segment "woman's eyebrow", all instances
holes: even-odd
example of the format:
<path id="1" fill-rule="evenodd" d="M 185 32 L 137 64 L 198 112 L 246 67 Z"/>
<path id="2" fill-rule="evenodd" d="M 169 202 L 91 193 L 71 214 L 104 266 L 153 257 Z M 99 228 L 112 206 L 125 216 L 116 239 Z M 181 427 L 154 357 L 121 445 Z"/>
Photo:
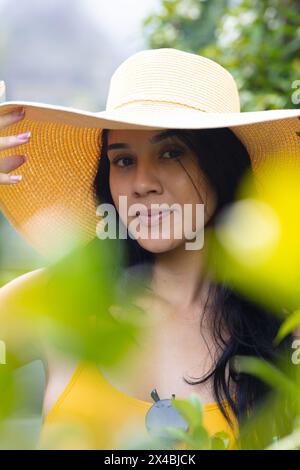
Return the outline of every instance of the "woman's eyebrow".
<path id="1" fill-rule="evenodd" d="M 155 144 L 163 140 L 175 135 L 176 136 L 178 135 L 178 131 L 173 129 L 169 129 L 153 136 L 149 139 L 150 144 Z M 126 148 L 129 149 L 130 145 L 126 143 L 112 143 L 114 144 L 110 144 L 107 148 L 107 151 L 114 149 L 122 149 Z"/>

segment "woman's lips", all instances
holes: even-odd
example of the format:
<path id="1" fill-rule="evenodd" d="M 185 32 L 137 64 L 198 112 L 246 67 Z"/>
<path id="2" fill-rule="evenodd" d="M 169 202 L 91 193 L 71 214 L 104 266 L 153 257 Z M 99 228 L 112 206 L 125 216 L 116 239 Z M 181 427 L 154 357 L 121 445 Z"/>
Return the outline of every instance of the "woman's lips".
<path id="1" fill-rule="evenodd" d="M 169 215 L 172 212 L 169 210 L 165 210 L 167 211 L 163 211 L 158 214 L 150 216 L 148 215 L 144 215 L 140 214 L 138 217 L 141 224 L 148 226 L 158 225 L 162 219 L 163 218 Z"/>

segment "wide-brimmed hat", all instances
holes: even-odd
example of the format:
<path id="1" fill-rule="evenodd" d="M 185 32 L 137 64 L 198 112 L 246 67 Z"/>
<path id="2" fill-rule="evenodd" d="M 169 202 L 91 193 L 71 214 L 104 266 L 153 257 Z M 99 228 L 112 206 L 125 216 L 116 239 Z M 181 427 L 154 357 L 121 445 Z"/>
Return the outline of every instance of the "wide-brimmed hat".
<path id="1" fill-rule="evenodd" d="M 14 147 L 0 152 L 0 158 L 18 153 L 26 153 L 29 157 L 28 162 L 13 172 L 22 175 L 22 180 L 17 184 L 0 186 L 0 202 L 3 213 L 15 228 L 32 245 L 45 256 L 51 251 L 50 240 L 58 243 L 75 230 L 83 244 L 96 237 L 96 226 L 99 221 L 97 214 L 93 183 L 99 161 L 102 129 L 128 129 L 155 130 L 172 128 L 181 129 L 196 129 L 229 127 L 246 147 L 251 158 L 253 170 L 257 177 L 267 161 L 275 165 L 282 160 L 293 163 L 300 158 L 300 132 L 299 109 L 241 112 L 238 89 L 233 76 L 219 64 L 208 58 L 172 48 L 162 48 L 137 52 L 120 64 L 111 77 L 105 111 L 91 112 L 79 109 L 36 102 L 18 101 L 7 101 L 0 104 L 0 116 L 20 106 L 25 108 L 24 119 L 0 131 L 0 137 L 31 131 L 31 140 L 20 148 Z"/>

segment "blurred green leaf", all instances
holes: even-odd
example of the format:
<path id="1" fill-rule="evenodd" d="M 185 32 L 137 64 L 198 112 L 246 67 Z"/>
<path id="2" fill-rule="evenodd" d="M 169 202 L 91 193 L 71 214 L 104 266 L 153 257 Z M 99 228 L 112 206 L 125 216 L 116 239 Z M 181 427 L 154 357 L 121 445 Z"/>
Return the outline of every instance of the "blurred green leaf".
<path id="1" fill-rule="evenodd" d="M 225 450 L 229 447 L 230 441 L 230 440 L 228 436 L 225 432 L 218 432 L 213 435 L 211 441 L 211 449 L 214 450 Z"/>
<path id="2" fill-rule="evenodd" d="M 274 344 L 277 344 L 285 338 L 289 333 L 293 332 L 296 328 L 300 326 L 300 310 L 296 310 L 296 311 L 289 315 L 287 319 L 282 323 L 277 334 L 277 335 L 274 340 Z"/>
<path id="3" fill-rule="evenodd" d="M 262 380 L 262 381 L 268 383 L 272 387 L 285 393 L 297 394 L 298 390 L 296 384 L 291 381 L 285 374 L 270 363 L 266 361 L 259 358 L 254 357 L 240 356 L 236 355 L 234 359 L 235 359 L 234 364 L 235 369 L 241 372 L 250 374 L 254 375 Z"/>
<path id="4" fill-rule="evenodd" d="M 175 407 L 181 414 L 186 421 L 192 426 L 196 426 L 202 423 L 203 415 L 203 406 L 196 394 L 191 394 L 191 396 L 186 400 L 172 399 L 172 403 Z"/>

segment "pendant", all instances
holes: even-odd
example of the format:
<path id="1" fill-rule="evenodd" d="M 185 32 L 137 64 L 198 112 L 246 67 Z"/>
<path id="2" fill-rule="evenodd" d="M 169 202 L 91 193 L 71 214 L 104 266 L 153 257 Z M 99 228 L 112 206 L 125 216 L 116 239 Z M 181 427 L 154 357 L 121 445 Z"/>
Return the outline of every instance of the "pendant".
<path id="1" fill-rule="evenodd" d="M 148 411 L 145 418 L 145 424 L 148 431 L 151 436 L 159 439 L 163 439 L 171 444 L 178 442 L 179 440 L 170 435 L 167 431 L 163 430 L 164 427 L 170 426 L 179 428 L 184 431 L 188 431 L 188 424 L 179 412 L 173 405 L 171 400 L 175 399 L 175 395 L 173 393 L 171 399 L 160 399 L 156 389 L 152 389 L 151 396 L 154 402 Z"/>

